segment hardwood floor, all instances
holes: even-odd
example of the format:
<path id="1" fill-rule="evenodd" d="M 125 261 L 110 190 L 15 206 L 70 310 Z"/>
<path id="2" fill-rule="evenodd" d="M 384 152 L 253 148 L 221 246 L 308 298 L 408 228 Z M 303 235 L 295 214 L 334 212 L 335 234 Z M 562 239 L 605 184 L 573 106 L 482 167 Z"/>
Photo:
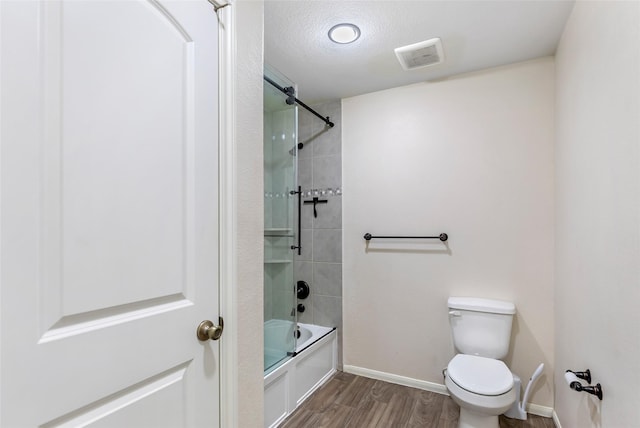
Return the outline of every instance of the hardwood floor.
<path id="1" fill-rule="evenodd" d="M 457 427 L 459 408 L 448 396 L 345 373 L 339 371 L 334 377 L 313 394 L 291 415 L 282 423 L 281 428 L 399 428 L 419 427 L 452 428 Z M 551 419 L 530 415 L 526 422 L 500 416 L 500 428 L 555 428 Z"/>

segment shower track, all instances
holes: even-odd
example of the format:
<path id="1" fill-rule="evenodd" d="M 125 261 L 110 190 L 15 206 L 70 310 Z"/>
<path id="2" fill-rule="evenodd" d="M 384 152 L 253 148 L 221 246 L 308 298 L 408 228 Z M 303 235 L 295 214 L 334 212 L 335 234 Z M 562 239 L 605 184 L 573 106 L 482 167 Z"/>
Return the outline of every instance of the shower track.
<path id="1" fill-rule="evenodd" d="M 287 104 L 291 105 L 295 103 L 306 109 L 320 119 L 325 122 L 325 124 L 331 128 L 334 127 L 334 123 L 331 121 L 329 115 L 325 118 L 316 111 L 297 98 L 295 96 L 295 91 L 293 87 L 283 87 L 278 84 L 267 76 L 263 76 L 265 81 L 266 81 L 289 97 L 286 99 Z"/>

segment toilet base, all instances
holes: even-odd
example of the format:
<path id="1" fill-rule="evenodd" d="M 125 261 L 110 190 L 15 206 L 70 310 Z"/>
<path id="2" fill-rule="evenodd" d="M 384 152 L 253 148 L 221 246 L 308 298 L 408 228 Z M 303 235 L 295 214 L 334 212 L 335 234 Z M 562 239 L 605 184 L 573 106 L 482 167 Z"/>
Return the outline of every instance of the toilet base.
<path id="1" fill-rule="evenodd" d="M 461 407 L 459 417 L 458 428 L 499 428 L 499 417 L 496 415 L 490 415 L 484 414 L 468 409 Z"/>

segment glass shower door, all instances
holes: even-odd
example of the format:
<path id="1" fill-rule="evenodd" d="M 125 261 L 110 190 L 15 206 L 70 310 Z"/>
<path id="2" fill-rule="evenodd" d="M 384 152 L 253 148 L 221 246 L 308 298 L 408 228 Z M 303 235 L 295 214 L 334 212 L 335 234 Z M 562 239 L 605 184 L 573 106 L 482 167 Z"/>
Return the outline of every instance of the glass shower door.
<path id="1" fill-rule="evenodd" d="M 264 233 L 264 364 L 265 371 L 275 367 L 295 351 L 295 340 L 296 320 L 293 263 L 294 251 L 291 246 L 297 246 L 297 211 L 298 195 L 290 192 L 296 191 L 297 161 L 297 108 L 286 103 L 287 96 L 268 82 L 264 80 L 264 209 L 265 228 Z M 291 87 L 294 85 L 273 71 L 265 70 L 265 75 L 282 87 Z"/>

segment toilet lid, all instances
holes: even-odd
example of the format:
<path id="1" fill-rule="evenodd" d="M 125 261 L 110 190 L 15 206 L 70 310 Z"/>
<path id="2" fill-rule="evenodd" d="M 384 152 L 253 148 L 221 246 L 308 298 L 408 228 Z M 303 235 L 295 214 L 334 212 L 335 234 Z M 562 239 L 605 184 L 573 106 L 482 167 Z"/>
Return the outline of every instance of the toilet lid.
<path id="1" fill-rule="evenodd" d="M 448 363 L 447 372 L 448 376 L 460 387 L 468 391 L 476 394 L 492 396 L 504 394 L 513 388 L 513 375 L 505 364 L 499 360 L 472 355 L 458 354 Z"/>

